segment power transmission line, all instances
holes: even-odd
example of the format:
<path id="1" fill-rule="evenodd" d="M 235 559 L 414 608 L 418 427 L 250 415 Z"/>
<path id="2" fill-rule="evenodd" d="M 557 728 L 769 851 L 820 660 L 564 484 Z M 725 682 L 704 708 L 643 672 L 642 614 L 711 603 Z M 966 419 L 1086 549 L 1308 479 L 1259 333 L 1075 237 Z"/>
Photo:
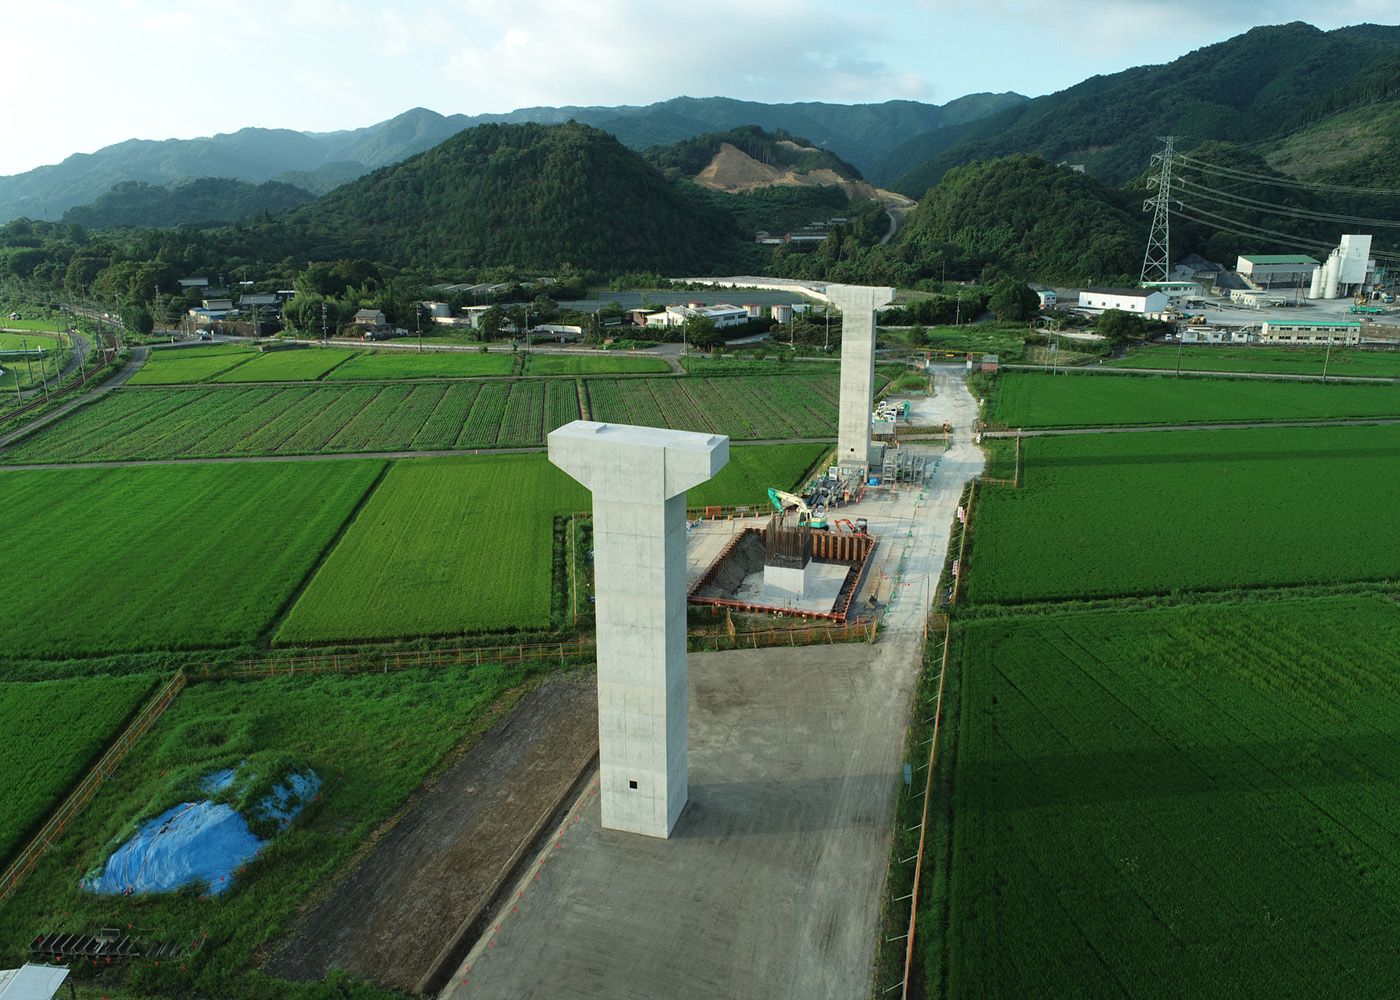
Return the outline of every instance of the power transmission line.
<path id="1" fill-rule="evenodd" d="M 1222 192 L 1179 176 L 1174 179 L 1174 183 L 1204 197 L 1238 207 L 1316 221 L 1335 222 L 1344 224 L 1377 227 L 1400 228 L 1400 221 L 1340 215 L 1281 205 L 1248 197 L 1230 192 Z"/>
<path id="2" fill-rule="evenodd" d="M 1303 181 L 1291 178 L 1285 179 L 1203 161 L 1184 154 L 1178 154 L 1177 159 L 1180 163 L 1189 165 L 1204 172 L 1215 174 L 1233 179 L 1243 180 L 1275 186 L 1311 190 L 1392 197 L 1400 196 L 1400 189 L 1390 188 L 1374 188 Z"/>
<path id="3" fill-rule="evenodd" d="M 1334 246 L 1325 242 L 1239 221 L 1177 199 L 1173 199 L 1181 207 L 1174 212 L 1179 217 L 1235 235 L 1264 240 L 1324 254 L 1330 253 Z M 1400 261 L 1400 255 L 1374 251 L 1370 254 L 1378 260 Z"/>
<path id="4" fill-rule="evenodd" d="M 1153 154 L 1151 162 L 1161 166 L 1157 178 L 1158 187 L 1156 195 L 1144 202 L 1143 210 L 1154 209 L 1153 220 L 1147 243 L 1140 277 L 1142 282 L 1170 280 L 1170 211 L 1172 172 L 1175 136 L 1159 137 L 1164 144 L 1163 150 Z"/>

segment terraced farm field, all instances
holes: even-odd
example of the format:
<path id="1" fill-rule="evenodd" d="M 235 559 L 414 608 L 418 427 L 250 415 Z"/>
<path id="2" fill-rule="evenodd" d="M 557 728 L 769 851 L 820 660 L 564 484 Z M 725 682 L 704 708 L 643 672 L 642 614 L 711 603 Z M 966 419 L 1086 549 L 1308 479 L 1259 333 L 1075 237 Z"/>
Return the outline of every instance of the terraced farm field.
<path id="1" fill-rule="evenodd" d="M 326 381 L 386 380 L 424 378 L 455 378 L 489 376 L 509 376 L 515 372 L 516 357 L 502 353 L 483 354 L 474 352 L 382 350 L 361 352 L 329 373 Z"/>
<path id="2" fill-rule="evenodd" d="M 1322 375 L 1325 361 L 1328 376 L 1400 377 L 1400 352 L 1332 349 L 1329 362 L 1325 349 L 1299 348 L 1182 346 L 1179 351 L 1181 369 L 1191 371 L 1247 372 Z M 1178 363 L 1178 347 L 1166 345 L 1155 345 L 1133 351 L 1124 357 L 1105 362 L 1106 366 L 1176 370 Z"/>
<path id="3" fill-rule="evenodd" d="M 56 918 L 73 927 L 138 927 L 145 939 L 210 943 L 185 949 L 179 961 L 129 963 L 121 984 L 93 987 L 93 995 L 154 996 L 326 997 L 340 993 L 333 985 L 280 983 L 254 971 L 254 953 L 279 937 L 307 902 L 455 747 L 468 745 L 513 705 L 523 686 L 546 667 L 490 664 L 351 676 L 274 677 L 256 681 L 203 682 L 186 688 L 0 912 L 0 952 L 22 956 L 35 935 L 52 930 Z M 290 762 L 313 769 L 325 780 L 315 802 L 236 876 L 233 889 L 212 900 L 195 891 L 140 896 L 98 895 L 79 888 L 77 879 L 106 859 L 114 844 L 139 821 L 188 798 L 202 777 L 244 761 Z M 356 983 L 343 995 L 383 998 L 387 993 Z M 348 598 L 366 608 L 359 591 Z"/>
<path id="4" fill-rule="evenodd" d="M 210 387 L 179 389 L 118 390 L 4 453 L 7 463 L 58 462 L 468 449 L 540 446 L 548 430 L 579 417 L 578 391 L 574 380 L 519 380 L 515 381 L 362 385 Z"/>
<path id="5" fill-rule="evenodd" d="M 525 375 L 589 375 L 612 374 L 663 374 L 672 370 L 664 359 L 608 354 L 590 355 L 553 354 L 532 353 L 526 356 Z"/>
<path id="6" fill-rule="evenodd" d="M 586 382 L 592 416 L 596 420 L 724 434 L 735 440 L 825 437 L 835 434 L 838 391 L 836 373 L 791 372 L 775 376 L 689 377 L 682 379 L 591 379 Z"/>
<path id="7" fill-rule="evenodd" d="M 334 368 L 355 355 L 356 351 L 330 348 L 305 348 L 270 351 L 263 353 L 244 364 L 214 376 L 210 381 L 219 382 L 315 381 L 323 377 Z"/>
<path id="8" fill-rule="evenodd" d="M 1162 432 L 1029 438 L 1023 441 L 1023 489 L 990 486 L 979 491 L 968 594 L 981 603 L 1165 593 L 1176 590 L 1400 579 L 1400 520 L 1376 513 L 1400 509 L 1400 475 L 1395 474 L 1396 455 L 1400 453 L 1400 426 Z"/>
<path id="9" fill-rule="evenodd" d="M 1298 383 L 1262 380 L 1191 378 L 1120 375 L 1059 375 L 1020 372 L 1003 375 L 999 380 L 988 421 L 1010 427 L 1102 426 L 1132 424 L 1175 424 L 1248 421 L 1264 422 L 1296 419 L 1400 417 L 1400 385 Z"/>
<path id="10" fill-rule="evenodd" d="M 4 864 L 61 801 L 86 768 L 98 758 L 126 720 L 154 687 L 156 678 L 151 675 L 28 682 L 0 682 L 0 717 L 4 718 L 5 739 L 0 740 L 0 801 L 0 865 Z"/>
<path id="11" fill-rule="evenodd" d="M 129 381 L 130 385 L 166 385 L 196 383 L 228 371 L 258 356 L 254 350 L 239 344 L 219 344 L 210 346 L 154 349 L 145 362 Z"/>
<path id="12" fill-rule="evenodd" d="M 110 469 L 15 471 L 0 474 L 6 503 L 0 506 L 0 537 L 6 538 L 6 572 L 0 576 L 0 658 L 60 657 L 134 650 L 211 647 L 251 641 L 273 621 L 383 468 L 377 461 L 347 461 L 328 464 L 191 465 Z"/>
<path id="13" fill-rule="evenodd" d="M 1294 997 L 1393 996 L 1400 992 L 1392 929 L 1400 919 L 1400 819 L 1395 790 L 1400 778 L 1400 608 L 1381 596 L 977 621 L 967 625 L 960 671 L 961 696 L 938 761 L 951 769 L 950 838 L 937 837 L 938 864 L 952 879 L 939 880 L 919 929 L 930 996 Z"/>

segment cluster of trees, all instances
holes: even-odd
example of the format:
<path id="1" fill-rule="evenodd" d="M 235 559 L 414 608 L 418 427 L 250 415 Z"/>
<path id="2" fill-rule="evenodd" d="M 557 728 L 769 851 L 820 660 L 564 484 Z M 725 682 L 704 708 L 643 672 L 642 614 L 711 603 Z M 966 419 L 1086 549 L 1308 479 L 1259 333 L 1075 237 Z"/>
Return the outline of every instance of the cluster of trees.
<path id="1" fill-rule="evenodd" d="M 63 214 L 63 221 L 92 228 L 141 227 L 171 228 L 181 226 L 212 227 L 256 215 L 287 211 L 315 200 L 314 194 L 290 184 L 271 181 L 259 184 L 226 178 L 208 177 L 170 186 L 154 185 L 139 181 L 128 181 L 117 184 L 90 204 L 72 208 Z"/>

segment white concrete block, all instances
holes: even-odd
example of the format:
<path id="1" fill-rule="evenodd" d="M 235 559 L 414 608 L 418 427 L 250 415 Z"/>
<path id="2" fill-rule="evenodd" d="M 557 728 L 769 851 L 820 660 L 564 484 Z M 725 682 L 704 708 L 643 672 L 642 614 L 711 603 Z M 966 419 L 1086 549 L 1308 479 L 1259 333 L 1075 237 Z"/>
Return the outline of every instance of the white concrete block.
<path id="1" fill-rule="evenodd" d="M 594 510 L 594 565 L 597 621 L 601 811 L 604 827 L 660 837 L 669 836 L 688 798 L 688 719 L 685 491 L 713 477 L 728 461 L 727 437 L 577 420 L 548 435 L 549 460 L 592 491 Z"/>

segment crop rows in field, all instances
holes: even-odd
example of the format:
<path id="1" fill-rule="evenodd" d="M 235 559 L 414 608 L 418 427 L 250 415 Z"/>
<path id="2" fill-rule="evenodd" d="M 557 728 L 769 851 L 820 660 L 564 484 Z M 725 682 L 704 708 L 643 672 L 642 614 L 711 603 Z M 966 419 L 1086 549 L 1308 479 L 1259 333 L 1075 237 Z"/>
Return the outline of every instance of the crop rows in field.
<path id="1" fill-rule="evenodd" d="M 1394 668 L 1400 643 L 1400 608 L 1382 596 L 982 620 L 967 625 L 953 727 L 957 739 L 938 760 L 953 764 L 949 877 L 920 927 L 929 980 L 945 982 L 945 996 L 1389 996 L 1400 993 L 1400 971 L 1390 939 L 1400 892 L 1400 815 L 1393 790 L 1400 779 L 1400 676 Z"/>
<path id="2" fill-rule="evenodd" d="M 1400 427 L 1380 426 L 1099 434 L 1024 439 L 1021 489 L 991 486 L 979 493 L 969 592 L 977 602 L 1006 602 L 1163 593 L 1179 590 L 1400 579 L 1400 520 L 1379 513 L 1400 509 L 1400 479 L 1392 468 L 1400 448 Z"/>
<path id="3" fill-rule="evenodd" d="M 23 838 L 54 809 L 91 761 L 97 758 L 154 684 L 152 675 L 87 679 L 0 683 L 0 718 L 4 719 L 5 738 L 0 744 L 0 866 L 22 845 Z"/>
<path id="4" fill-rule="evenodd" d="M 573 380 L 519 380 L 515 381 L 331 386 L 259 386 L 126 391 L 120 389 L 23 443 L 5 455 L 9 463 L 154 459 L 540 446 L 549 430 L 579 417 L 577 385 Z"/>
<path id="5" fill-rule="evenodd" d="M 1332 384 L 1251 379 L 1086 374 L 1053 376 L 1049 374 L 1017 372 L 1001 376 L 996 389 L 990 421 L 1012 427 L 1099 426 L 1134 424 L 1178 424 L 1224 422 L 1262 422 L 1301 419 L 1400 417 L 1400 386 L 1385 384 Z"/>
<path id="6" fill-rule="evenodd" d="M 498 353 L 483 354 L 472 352 L 423 352 L 395 350 L 361 352 L 337 367 L 326 376 L 327 381 L 385 380 L 427 378 L 456 378 L 490 376 L 510 376 L 515 370 L 516 358 L 510 354 Z"/>
<path id="7" fill-rule="evenodd" d="M 837 390 L 836 379 L 828 373 L 793 373 L 772 376 L 692 377 L 669 379 L 589 379 L 587 385 L 594 420 L 725 434 L 735 440 L 796 438 L 830 436 L 835 430 Z"/>
<path id="8" fill-rule="evenodd" d="M 329 463 L 200 464 L 96 469 L 18 470 L 2 474 L 6 503 L 0 506 L 0 537 L 5 537 L 10 570 L 0 576 L 0 633 L 7 638 L 0 656 L 52 658 L 138 650 L 210 647 L 252 641 L 275 617 L 383 469 L 377 460 Z"/>

